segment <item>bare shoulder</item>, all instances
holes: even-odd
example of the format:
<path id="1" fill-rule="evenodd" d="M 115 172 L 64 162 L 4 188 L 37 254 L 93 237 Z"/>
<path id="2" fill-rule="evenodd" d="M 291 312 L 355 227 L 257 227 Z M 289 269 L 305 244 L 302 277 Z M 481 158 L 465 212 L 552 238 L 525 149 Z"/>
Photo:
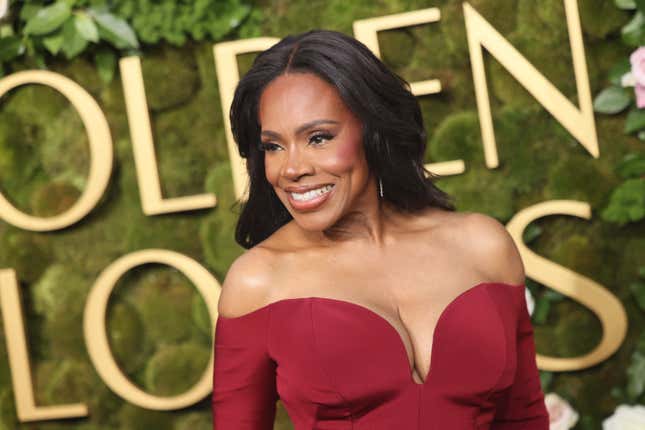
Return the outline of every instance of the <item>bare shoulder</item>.
<path id="1" fill-rule="evenodd" d="M 218 304 L 218 314 L 224 317 L 237 317 L 255 310 L 267 304 L 270 296 L 270 286 L 272 285 L 273 271 L 275 257 L 274 253 L 267 249 L 256 245 L 238 257 L 230 266 L 223 283 Z"/>
<path id="2" fill-rule="evenodd" d="M 455 222 L 458 246 L 463 254 L 473 261 L 474 265 L 483 276 L 493 282 L 500 282 L 515 285 L 519 285 L 525 283 L 525 272 L 520 253 L 513 238 L 504 225 L 496 219 L 488 215 L 475 212 L 465 212 L 458 215 Z"/>

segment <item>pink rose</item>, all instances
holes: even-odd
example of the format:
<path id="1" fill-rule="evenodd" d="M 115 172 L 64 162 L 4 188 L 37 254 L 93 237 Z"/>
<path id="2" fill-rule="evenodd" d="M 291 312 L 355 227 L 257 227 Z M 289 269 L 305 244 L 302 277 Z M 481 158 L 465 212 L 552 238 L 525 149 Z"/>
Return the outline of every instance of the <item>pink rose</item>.
<path id="1" fill-rule="evenodd" d="M 636 82 L 634 88 L 635 88 L 636 102 L 638 108 L 645 108 L 645 47 L 640 47 L 630 55 L 631 71 L 633 77 Z"/>

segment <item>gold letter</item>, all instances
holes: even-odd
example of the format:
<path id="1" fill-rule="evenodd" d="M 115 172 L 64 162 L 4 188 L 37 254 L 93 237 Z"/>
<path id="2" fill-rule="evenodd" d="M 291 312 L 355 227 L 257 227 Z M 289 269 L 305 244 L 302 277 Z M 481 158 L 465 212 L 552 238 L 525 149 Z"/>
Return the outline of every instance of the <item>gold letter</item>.
<path id="1" fill-rule="evenodd" d="M 212 321 L 216 320 L 220 286 L 216 279 L 196 261 L 184 255 L 171 251 L 159 249 L 151 249 L 132 253 L 120 258 L 101 272 L 88 296 L 84 313 L 84 335 L 89 355 L 99 375 L 111 390 L 129 402 L 144 408 L 159 410 L 169 410 L 182 408 L 198 402 L 212 390 L 213 349 L 207 367 L 199 381 L 189 390 L 184 393 L 170 397 L 158 397 L 145 392 L 130 382 L 120 370 L 111 353 L 105 326 L 106 309 L 111 292 L 120 277 L 129 270 L 134 267 L 148 263 L 159 263 L 175 267 L 192 281 L 205 300 Z"/>
<path id="2" fill-rule="evenodd" d="M 53 419 L 83 417 L 88 415 L 87 405 L 81 403 L 51 406 L 36 406 L 34 397 L 24 325 L 24 321 L 21 309 L 20 295 L 14 269 L 0 269 L 0 306 L 2 313 L 5 331 L 10 368 L 18 418 L 21 422 Z"/>
<path id="3" fill-rule="evenodd" d="M 130 130 L 143 213 L 147 215 L 151 215 L 214 207 L 216 203 L 216 196 L 210 193 L 166 199 L 162 199 L 151 127 L 142 74 L 140 58 L 136 56 L 124 57 L 119 62 Z"/>
<path id="4" fill-rule="evenodd" d="M 214 45 L 214 54 L 217 77 L 219 84 L 220 97 L 226 136 L 236 199 L 245 199 L 249 196 L 245 196 L 246 180 L 247 175 L 244 160 L 240 157 L 232 135 L 229 114 L 236 86 L 240 79 L 237 61 L 237 55 L 241 54 L 266 50 L 280 40 L 275 38 L 262 37 L 242 40 L 218 43 Z"/>
<path id="5" fill-rule="evenodd" d="M 564 200 L 556 200 L 538 204 L 525 209 L 516 214 L 508 224 L 507 228 L 517 245 L 526 266 L 527 276 L 577 301 L 593 311 L 602 322 L 603 336 L 599 344 L 590 352 L 582 356 L 562 358 L 537 355 L 537 364 L 540 369 L 551 371 L 563 371 L 578 370 L 590 367 L 608 358 L 618 349 L 625 338 L 628 324 L 626 313 L 621 302 L 600 284 L 571 270 L 556 264 L 534 253 L 522 242 L 522 234 L 527 225 L 539 218 L 554 214 L 566 214 L 588 219 L 592 216 L 589 203 Z"/>
<path id="6" fill-rule="evenodd" d="M 58 91 L 69 100 L 81 118 L 88 135 L 90 151 L 90 165 L 88 182 L 85 189 L 77 202 L 65 212 L 48 218 L 41 218 L 25 214 L 13 207 L 11 203 L 0 194 L 0 216 L 12 225 L 26 230 L 37 231 L 50 231 L 65 228 L 81 219 L 92 210 L 102 196 L 109 181 L 113 162 L 112 141 L 107 121 L 99 106 L 89 93 L 73 81 L 57 73 L 42 70 L 17 72 L 0 80 L 0 97 L 10 90 L 20 85 L 35 83 L 46 85 Z"/>
<path id="7" fill-rule="evenodd" d="M 498 167 L 498 157 L 493 127 L 483 59 L 482 46 L 486 48 L 537 100 L 548 111 L 591 153 L 593 157 L 598 158 L 599 152 L 594 119 L 579 16 L 576 0 L 564 0 L 578 96 L 580 101 L 580 111 L 573 104 L 509 43 L 471 6 L 467 2 L 463 3 L 464 14 L 478 109 L 487 168 Z"/>
<path id="8" fill-rule="evenodd" d="M 354 32 L 356 39 L 365 44 L 376 56 L 380 58 L 380 49 L 377 35 L 378 31 L 417 25 L 440 21 L 440 12 L 438 8 L 429 8 L 416 11 L 390 15 L 386 16 L 355 21 L 353 25 Z M 426 168 L 436 174 L 443 176 L 453 175 L 463 173 L 465 169 L 463 160 L 453 160 L 444 162 L 425 164 Z M 410 88 L 412 93 L 417 96 L 437 93 L 441 92 L 441 85 L 440 81 L 436 79 L 410 83 Z"/>

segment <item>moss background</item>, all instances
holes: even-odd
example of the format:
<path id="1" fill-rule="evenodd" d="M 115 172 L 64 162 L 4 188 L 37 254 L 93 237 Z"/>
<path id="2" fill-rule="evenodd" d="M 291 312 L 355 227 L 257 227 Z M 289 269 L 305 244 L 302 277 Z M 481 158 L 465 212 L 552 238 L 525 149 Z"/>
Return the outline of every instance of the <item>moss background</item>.
<path id="1" fill-rule="evenodd" d="M 120 77 L 105 85 L 89 57 L 49 63 L 49 68 L 77 81 L 96 98 L 108 118 L 115 146 L 115 165 L 110 184 L 100 204 L 82 221 L 62 231 L 34 234 L 0 221 L 0 267 L 14 269 L 20 282 L 37 405 L 85 402 L 90 410 L 89 418 L 18 424 L 3 332 L 0 328 L 0 429 L 115 429 L 204 430 L 212 428 L 209 397 L 190 408 L 171 412 L 150 411 L 127 404 L 104 385 L 91 365 L 82 336 L 82 312 L 87 294 L 98 273 L 118 257 L 144 248 L 166 248 L 183 253 L 203 263 L 221 282 L 232 260 L 243 251 L 232 239 L 236 216 L 231 210 L 233 194 L 211 41 L 188 41 L 180 48 L 164 42 L 142 46 L 143 73 L 154 131 L 163 194 L 166 198 L 214 191 L 219 204 L 212 209 L 156 216 L 142 215 Z M 602 221 L 597 213 L 608 204 L 609 194 L 621 182 L 614 168 L 627 153 L 643 153 L 645 143 L 623 133 L 624 116 L 596 115 L 601 158 L 593 159 L 489 54 L 485 57 L 501 166 L 492 170 L 485 168 L 466 40 L 461 0 L 382 0 L 378 1 L 256 0 L 244 23 L 225 39 L 265 36 L 280 37 L 314 28 L 336 29 L 351 35 L 354 20 L 438 6 L 443 17 L 439 23 L 379 33 L 384 62 L 409 81 L 438 78 L 444 87 L 441 94 L 419 97 L 429 135 L 427 162 L 465 159 L 467 172 L 438 180 L 438 186 L 455 196 L 459 210 L 484 212 L 505 223 L 521 208 L 551 199 L 575 199 L 588 202 L 594 210 L 590 221 L 567 216 L 550 216 L 531 225 L 529 246 L 537 253 L 600 283 L 622 300 L 629 317 L 629 335 L 619 351 L 602 364 L 581 371 L 542 375 L 545 390 L 565 397 L 582 416 L 575 429 L 601 429 L 601 423 L 625 398 L 632 357 L 645 323 L 645 316 L 627 286 L 636 280 L 645 255 L 645 221 L 619 226 Z M 212 344 L 212 326 L 201 298 L 181 272 L 152 263 L 128 274 L 116 287 L 108 311 L 108 331 L 114 355 L 128 377 L 151 394 L 166 395 L 181 393 L 198 379 L 206 364 Z M 12 90 L 0 103 L 0 187 L 5 196 L 24 212 L 45 217 L 67 210 L 82 193 L 88 171 L 88 143 L 80 118 L 63 96 L 45 86 L 31 85 Z M 571 56 L 562 0 L 470 0 L 471 4 L 566 96 L 577 104 Z M 607 84 L 608 70 L 632 51 L 620 43 L 620 29 L 631 17 L 604 0 L 579 0 L 591 89 L 594 95 Z M 600 322 L 592 312 L 570 299 L 555 300 L 543 322 L 534 324 L 538 352 L 563 357 L 587 353 L 601 338 Z M 292 428 L 280 403 L 275 429 Z M 549 290 L 529 279 L 526 283 L 537 299 Z M 248 69 L 252 54 L 239 58 L 242 71 Z M 32 66 L 16 62 L 15 70 Z"/>

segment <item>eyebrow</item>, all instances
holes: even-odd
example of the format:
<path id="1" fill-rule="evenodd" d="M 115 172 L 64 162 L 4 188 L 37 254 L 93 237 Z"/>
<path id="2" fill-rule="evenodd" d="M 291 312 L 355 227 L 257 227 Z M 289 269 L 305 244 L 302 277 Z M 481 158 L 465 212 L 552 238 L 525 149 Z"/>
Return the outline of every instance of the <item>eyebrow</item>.
<path id="1" fill-rule="evenodd" d="M 318 125 L 325 124 L 339 124 L 339 121 L 328 119 L 320 119 L 311 121 L 301 125 L 295 130 L 296 135 L 300 134 L 308 129 Z M 260 133 L 264 135 L 275 138 L 279 138 L 281 134 L 269 130 L 265 130 Z"/>

